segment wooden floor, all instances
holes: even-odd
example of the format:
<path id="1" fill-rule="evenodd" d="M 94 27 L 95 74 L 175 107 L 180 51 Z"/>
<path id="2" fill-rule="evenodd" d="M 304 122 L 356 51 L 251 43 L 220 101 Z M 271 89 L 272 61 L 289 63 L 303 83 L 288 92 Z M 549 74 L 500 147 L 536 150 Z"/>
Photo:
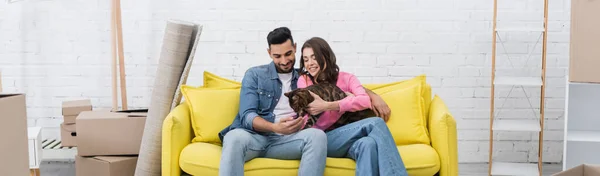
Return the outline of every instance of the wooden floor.
<path id="1" fill-rule="evenodd" d="M 486 176 L 488 173 L 488 169 L 489 165 L 487 164 L 468 164 L 464 163 L 466 164 L 459 164 L 459 176 Z M 562 164 L 547 164 L 545 165 L 544 165 L 542 170 L 543 176 L 550 176 L 553 174 L 560 172 L 562 169 Z"/>
<path id="2" fill-rule="evenodd" d="M 40 169 L 42 176 L 75 176 L 75 169 L 73 161 L 68 161 L 66 162 L 43 162 Z M 488 164 L 468 164 L 459 164 L 459 176 L 487 176 L 488 170 Z M 560 172 L 562 165 L 558 164 L 550 164 L 544 166 L 543 171 L 543 176 L 550 176 L 555 173 Z"/>

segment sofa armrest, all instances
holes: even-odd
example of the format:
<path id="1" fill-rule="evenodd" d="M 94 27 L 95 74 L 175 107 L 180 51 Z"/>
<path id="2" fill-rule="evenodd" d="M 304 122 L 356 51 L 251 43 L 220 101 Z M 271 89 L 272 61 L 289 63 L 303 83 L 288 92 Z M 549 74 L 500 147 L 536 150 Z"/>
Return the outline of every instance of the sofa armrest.
<path id="1" fill-rule="evenodd" d="M 177 176 L 181 175 L 181 171 L 179 161 L 180 154 L 184 147 L 191 143 L 193 135 L 193 131 L 191 125 L 190 116 L 190 112 L 188 106 L 184 103 L 182 103 L 169 113 L 163 122 L 162 133 L 162 155 L 161 159 L 162 175 L 165 176 Z"/>
<path id="2" fill-rule="evenodd" d="M 429 129 L 432 146 L 438 153 L 441 162 L 441 166 L 439 174 L 441 176 L 458 176 L 458 160 L 457 137 L 457 132 L 455 119 L 453 118 L 444 102 L 436 95 L 433 99 L 430 105 L 429 123 Z"/>

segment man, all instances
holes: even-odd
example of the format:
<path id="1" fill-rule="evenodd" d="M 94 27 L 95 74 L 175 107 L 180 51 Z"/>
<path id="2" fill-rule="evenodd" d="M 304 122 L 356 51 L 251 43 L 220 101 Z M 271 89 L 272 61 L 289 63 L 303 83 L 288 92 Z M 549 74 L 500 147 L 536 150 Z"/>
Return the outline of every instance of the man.
<path id="1" fill-rule="evenodd" d="M 270 32 L 267 37 L 269 47 L 268 52 L 273 61 L 269 64 L 254 67 L 247 70 L 243 79 L 240 97 L 239 112 L 232 124 L 219 133 L 223 146 L 219 175 L 224 176 L 244 174 L 244 163 L 254 158 L 258 157 L 293 160 L 301 159 L 298 175 L 302 176 L 306 175 L 315 176 L 324 174 L 327 148 L 327 138 L 323 131 L 316 129 L 308 129 L 300 130 L 304 122 L 303 118 L 292 118 L 295 114 L 289 105 L 287 98 L 282 94 L 297 88 L 298 71 L 294 69 L 296 48 L 289 28 L 281 27 Z"/>
<path id="2" fill-rule="evenodd" d="M 282 94 L 296 89 L 299 75 L 298 70 L 294 68 L 295 63 L 296 45 L 289 29 L 285 27 L 275 29 L 268 34 L 267 39 L 269 47 L 267 50 L 272 60 L 269 64 L 252 67 L 244 74 L 240 96 L 239 112 L 232 124 L 221 131 L 219 136 L 223 144 L 219 175 L 223 176 L 236 175 L 244 175 L 244 162 L 259 157 L 292 160 L 301 159 L 298 175 L 323 175 L 327 153 L 327 137 L 322 130 L 312 128 L 300 130 L 304 123 L 303 117 L 294 118 L 295 113 L 289 105 L 287 97 Z M 373 102 L 374 110 L 386 120 L 389 114 L 389 109 L 383 100 L 371 91 L 367 91 Z"/>

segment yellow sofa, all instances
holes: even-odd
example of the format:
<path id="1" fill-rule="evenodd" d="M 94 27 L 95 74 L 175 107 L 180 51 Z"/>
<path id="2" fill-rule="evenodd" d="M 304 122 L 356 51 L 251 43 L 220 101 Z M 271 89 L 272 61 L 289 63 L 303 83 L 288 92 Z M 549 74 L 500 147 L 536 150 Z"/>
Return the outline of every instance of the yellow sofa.
<path id="1" fill-rule="evenodd" d="M 457 134 L 455 121 L 442 100 L 437 95 L 431 98 L 431 88 L 425 81 L 424 75 L 408 80 L 384 84 L 364 84 L 365 87 L 381 95 L 384 100 L 391 106 L 392 116 L 387 123 L 393 135 L 402 158 L 409 175 L 427 175 L 454 176 L 458 175 Z M 192 109 L 196 109 L 187 103 L 195 100 L 186 99 L 187 102 L 179 105 L 164 120 L 162 132 L 162 176 L 179 176 L 184 172 L 191 175 L 218 175 L 218 171 L 221 152 L 221 146 L 219 142 L 198 142 L 196 130 L 192 118 L 198 118 L 193 116 L 202 112 L 193 113 Z M 281 160 L 265 158 L 257 158 L 246 162 L 245 167 L 245 175 L 296 175 L 299 164 L 299 160 Z M 355 175 L 355 161 L 345 158 L 327 158 L 325 175 Z M 204 85 L 215 84 L 229 84 L 235 85 L 240 83 L 219 77 L 205 71 L 204 76 Z M 397 96 L 410 96 L 418 93 L 414 108 L 405 104 L 410 98 Z M 405 115 L 411 111 L 418 109 L 423 115 Z M 421 88 L 417 89 L 407 88 L 419 84 Z M 208 128 L 221 129 L 221 127 L 204 126 Z M 388 94 L 388 92 L 395 92 L 400 94 Z M 406 93 L 412 90 L 417 90 L 413 93 Z M 205 134 L 204 139 L 209 139 Z"/>

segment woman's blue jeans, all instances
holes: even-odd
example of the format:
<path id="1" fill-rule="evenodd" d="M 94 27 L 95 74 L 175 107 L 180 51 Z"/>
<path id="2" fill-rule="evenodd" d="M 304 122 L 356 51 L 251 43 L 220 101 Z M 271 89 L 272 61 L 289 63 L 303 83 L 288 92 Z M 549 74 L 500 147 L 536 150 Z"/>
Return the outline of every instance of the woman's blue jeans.
<path id="1" fill-rule="evenodd" d="M 348 124 L 333 130 L 326 133 L 328 142 L 327 149 L 327 157 L 345 158 L 344 157 L 355 159 L 356 163 L 356 176 L 370 175 L 403 176 L 408 176 L 406 169 L 390 131 L 383 119 L 376 117 L 372 117 Z"/>

